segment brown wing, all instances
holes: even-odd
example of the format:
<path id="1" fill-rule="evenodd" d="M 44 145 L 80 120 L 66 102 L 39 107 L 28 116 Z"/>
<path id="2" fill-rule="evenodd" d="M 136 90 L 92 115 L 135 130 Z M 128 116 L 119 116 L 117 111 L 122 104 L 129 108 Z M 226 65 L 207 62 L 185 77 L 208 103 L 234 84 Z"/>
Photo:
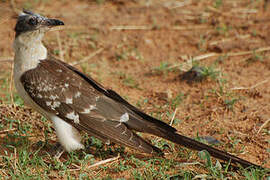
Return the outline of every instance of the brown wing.
<path id="1" fill-rule="evenodd" d="M 65 64 L 55 60 L 50 60 L 42 60 L 37 67 L 26 72 L 21 76 L 21 81 L 26 91 L 37 104 L 48 112 L 54 113 L 61 118 L 80 130 L 84 130 L 90 134 L 104 140 L 108 139 L 114 142 L 134 148 L 147 153 L 160 152 L 157 148 L 153 146 L 134 133 L 127 124 L 128 121 L 134 121 L 139 118 L 137 115 L 121 104 L 106 96 L 101 92 L 99 91 L 83 78 L 71 69 L 64 65 Z M 103 87 L 97 84 L 101 89 Z"/>
<path id="2" fill-rule="evenodd" d="M 149 133 L 159 136 L 178 144 L 196 150 L 207 150 L 213 156 L 226 161 L 230 161 L 234 163 L 239 163 L 245 167 L 252 166 L 259 166 L 225 152 L 214 148 L 187 137 L 177 134 L 175 129 L 165 123 L 150 117 L 127 102 L 120 96 L 112 90 L 107 90 L 90 78 L 69 65 L 57 60 L 42 60 L 36 68 L 25 72 L 21 78 L 21 82 L 28 93 L 37 104 L 47 111 L 55 114 L 75 127 L 99 138 L 105 141 L 108 139 L 112 141 L 147 153 L 160 152 L 160 150 L 145 141 L 131 130 L 134 130 Z"/>
<path id="3" fill-rule="evenodd" d="M 167 134 L 167 132 L 176 132 L 177 130 L 167 124 L 148 115 L 142 111 L 138 109 L 129 103 L 125 100 L 118 94 L 114 91 L 109 89 L 105 89 L 104 87 L 94 80 L 91 77 L 84 74 L 68 64 L 65 63 L 56 59 L 54 59 L 54 60 L 73 71 L 74 72 L 91 85 L 95 90 L 109 98 L 110 102 L 116 102 L 119 104 L 121 104 L 121 108 L 123 108 L 128 112 L 130 116 L 130 120 L 126 123 L 129 127 L 131 129 L 136 131 L 148 133 L 153 134 L 159 136 L 162 134 Z M 108 106 L 109 105 L 107 109 L 110 109 L 111 104 L 109 102 Z"/>

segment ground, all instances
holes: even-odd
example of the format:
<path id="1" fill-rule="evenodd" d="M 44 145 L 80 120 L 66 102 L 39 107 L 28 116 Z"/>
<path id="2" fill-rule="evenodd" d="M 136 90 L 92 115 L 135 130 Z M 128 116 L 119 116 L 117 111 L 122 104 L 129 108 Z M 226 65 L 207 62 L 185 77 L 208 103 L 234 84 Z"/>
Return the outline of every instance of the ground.
<path id="1" fill-rule="evenodd" d="M 270 85 L 270 32 L 269 27 L 270 3 L 266 0 L 251 1 L 247 0 L 238 1 L 206 0 L 130 0 L 76 0 L 72 1 L 32 0 L 1 0 L 0 5 L 0 122 L 0 153 L 1 178 L 44 179 L 88 178 L 99 179 L 164 179 L 168 178 L 181 179 L 204 178 L 231 179 L 269 179 L 269 170 L 250 169 L 237 171 L 220 167 L 215 158 L 209 161 L 199 157 L 198 153 L 175 145 L 160 138 L 145 134 L 140 134 L 165 152 L 165 158 L 151 157 L 132 150 L 115 145 L 105 145 L 96 139 L 84 136 L 85 150 L 72 153 L 65 153 L 58 159 L 54 158 L 52 150 L 57 141 L 51 121 L 47 120 L 23 103 L 16 93 L 12 79 L 12 64 L 14 54 L 12 46 L 17 13 L 25 8 L 44 15 L 64 21 L 65 26 L 48 33 L 43 41 L 53 55 L 75 66 L 108 88 L 115 90 L 127 100 L 147 113 L 175 127 L 180 134 L 201 140 L 205 137 L 212 138 L 219 143 L 214 145 L 219 149 L 229 152 L 251 162 L 270 168 Z M 191 67 L 196 67 L 198 72 L 190 72 Z"/>

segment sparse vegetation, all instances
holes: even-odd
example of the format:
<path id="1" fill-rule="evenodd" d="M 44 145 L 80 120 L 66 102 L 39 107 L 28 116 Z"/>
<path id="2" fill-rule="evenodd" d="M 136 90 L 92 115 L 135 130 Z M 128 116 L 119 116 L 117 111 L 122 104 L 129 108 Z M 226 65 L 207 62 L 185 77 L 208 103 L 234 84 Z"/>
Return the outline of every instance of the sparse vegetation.
<path id="1" fill-rule="evenodd" d="M 78 63 L 76 67 L 107 87 L 113 89 L 130 102 L 150 115 L 172 125 L 182 134 L 199 140 L 203 136 L 213 136 L 220 142 L 217 147 L 249 161 L 270 168 L 270 133 L 268 120 L 270 115 L 269 105 L 270 99 L 269 95 L 270 75 L 268 58 L 270 54 L 268 46 L 269 40 L 267 32 L 269 3 L 263 0 L 251 1 L 245 0 L 241 1 L 210 0 L 182 1 L 143 0 L 139 1 L 110 0 L 74 1 L 29 0 L 16 1 L 0 1 L 1 16 L 0 21 L 0 153 L 0 179 L 100 179 L 142 179 L 246 179 L 250 180 L 270 178 L 270 170 L 253 168 L 236 170 L 230 168 L 230 163 L 224 164 L 203 151 L 197 152 L 178 146 L 159 137 L 138 133 L 166 153 L 164 157 L 148 156 L 112 143 L 108 145 L 82 132 L 85 149 L 69 153 L 65 152 L 58 160 L 54 156 L 57 139 L 52 122 L 29 108 L 16 93 L 12 81 L 12 48 L 14 21 L 13 17 L 17 9 L 27 8 L 52 17 L 57 17 L 66 23 L 65 29 L 59 30 L 59 36 L 51 31 L 45 39 L 45 43 L 53 55 L 58 57 L 63 56 L 67 63 L 77 62 L 87 57 L 83 63 Z M 199 81 L 195 83 L 187 83 L 178 79 L 184 65 L 199 67 Z M 260 94 L 260 96 L 251 96 L 243 91 L 252 89 Z M 88 57 L 99 48 L 104 48 L 101 53 Z M 192 63 L 188 62 L 196 56 L 202 57 Z M 210 48 L 212 44 L 218 45 L 218 50 Z M 245 36 L 245 44 L 238 40 Z"/>

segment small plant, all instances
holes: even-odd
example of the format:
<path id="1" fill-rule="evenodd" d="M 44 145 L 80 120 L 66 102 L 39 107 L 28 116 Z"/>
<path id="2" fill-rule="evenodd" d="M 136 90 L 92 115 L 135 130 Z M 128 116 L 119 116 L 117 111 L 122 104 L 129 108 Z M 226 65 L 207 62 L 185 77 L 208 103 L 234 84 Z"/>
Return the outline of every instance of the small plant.
<path id="1" fill-rule="evenodd" d="M 161 62 L 159 66 L 154 68 L 154 72 L 155 71 L 159 73 L 167 73 L 169 69 L 169 65 L 170 66 L 168 62 Z"/>
<path id="2" fill-rule="evenodd" d="M 189 83 L 196 82 L 200 82 L 208 78 L 209 77 L 215 81 L 220 73 L 220 72 L 215 70 L 215 68 L 213 66 L 207 67 L 202 66 L 194 65 L 191 69 L 180 76 L 181 78 L 181 79 L 185 80 Z"/>
<path id="3" fill-rule="evenodd" d="M 98 5 L 105 3 L 106 0 L 95 0 L 97 4 L 100 4 Z"/>
<path id="4" fill-rule="evenodd" d="M 117 61 L 124 60 L 132 59 L 139 60 L 143 60 L 143 57 L 140 52 L 136 47 L 130 46 L 125 46 L 124 44 L 120 44 L 118 48 L 122 48 L 119 51 L 115 53 L 115 57 Z"/>
<path id="5" fill-rule="evenodd" d="M 231 146 L 234 152 L 241 153 L 244 151 L 244 145 L 242 148 L 242 150 L 241 148 L 238 152 L 236 147 L 238 146 L 237 145 L 242 141 L 236 137 L 231 137 L 229 136 L 230 141 L 229 146 Z"/>
<path id="6" fill-rule="evenodd" d="M 181 120 L 175 117 L 173 120 L 172 125 L 175 126 L 173 125 L 178 125 L 181 121 Z M 172 119 L 175 114 L 174 113 L 173 111 L 172 113 L 166 112 L 167 119 Z"/>
<path id="7" fill-rule="evenodd" d="M 127 60 L 128 58 L 128 56 L 126 52 L 122 52 L 120 53 L 115 53 L 115 57 L 117 61 L 123 60 Z"/>
<path id="8" fill-rule="evenodd" d="M 260 53 L 259 53 L 254 50 L 252 56 L 246 60 L 246 63 L 249 64 L 256 62 L 259 62 L 257 61 L 262 62 L 263 62 L 265 58 L 265 56 Z"/>
<path id="9" fill-rule="evenodd" d="M 214 80 L 218 78 L 217 77 L 219 73 L 219 71 L 217 71 L 213 68 L 215 67 L 209 66 L 211 67 L 203 67 L 202 76 L 205 77 L 209 77 Z"/>
<path id="10" fill-rule="evenodd" d="M 222 23 L 220 24 L 216 27 L 216 31 L 221 35 L 223 35 L 227 36 L 229 31 L 232 29 L 230 25 L 229 27 L 227 24 Z"/>
<path id="11" fill-rule="evenodd" d="M 135 88 L 139 89 L 139 84 L 136 80 L 135 81 L 133 77 L 130 76 L 126 77 L 124 80 L 123 78 L 123 82 L 122 80 L 123 84 L 127 86 L 128 87 Z"/>
<path id="12" fill-rule="evenodd" d="M 262 169 L 258 169 L 252 168 L 253 169 L 248 169 L 244 171 L 244 173 L 245 179 L 250 180 L 264 179 L 269 180 L 270 178 L 269 173 L 267 176 L 267 170 L 263 169 L 262 171 Z"/>
<path id="13" fill-rule="evenodd" d="M 206 40 L 204 36 L 202 35 L 200 35 L 200 42 L 199 40 L 197 47 L 198 45 L 198 48 L 201 52 L 205 52 L 206 50 Z"/>
<path id="14" fill-rule="evenodd" d="M 13 98 L 14 98 L 14 103 L 18 106 L 23 107 L 24 103 L 24 102 L 16 93 Z"/>
<path id="15" fill-rule="evenodd" d="M 240 101 L 239 100 L 238 98 L 233 98 L 231 99 L 226 99 L 225 98 L 224 103 L 226 107 L 226 109 L 234 111 L 233 110 L 233 108 L 236 102 Z"/>
<path id="16" fill-rule="evenodd" d="M 228 60 L 228 56 L 226 54 L 224 55 L 217 56 L 219 57 L 216 59 L 214 63 L 215 65 L 223 63 L 227 58 Z"/>
<path id="17" fill-rule="evenodd" d="M 228 168 L 230 164 L 231 163 L 227 163 L 225 167 L 222 167 L 221 163 L 217 160 L 215 164 L 215 165 L 212 163 L 210 155 L 208 152 L 203 150 L 198 153 L 199 157 L 203 160 L 205 160 L 205 165 L 208 170 L 209 168 L 209 173 L 207 177 L 210 179 L 214 178 L 215 179 L 227 179 L 228 175 L 232 174 L 230 173 L 232 172 L 228 172 Z"/>
<path id="18" fill-rule="evenodd" d="M 183 93 L 179 93 L 176 97 L 171 100 L 170 104 L 173 110 L 174 109 L 177 107 L 178 107 L 178 106 L 182 101 L 184 97 L 184 94 Z"/>
<path id="19" fill-rule="evenodd" d="M 159 66 L 154 68 L 153 67 L 153 72 L 156 74 L 160 75 L 163 74 L 167 75 L 169 71 L 170 72 L 174 72 L 178 70 L 178 65 L 172 65 L 168 62 L 164 61 L 162 62 L 161 62 Z"/>
<path id="20" fill-rule="evenodd" d="M 223 0 L 215 0 L 214 3 L 214 7 L 216 8 L 220 8 L 223 4 Z"/>

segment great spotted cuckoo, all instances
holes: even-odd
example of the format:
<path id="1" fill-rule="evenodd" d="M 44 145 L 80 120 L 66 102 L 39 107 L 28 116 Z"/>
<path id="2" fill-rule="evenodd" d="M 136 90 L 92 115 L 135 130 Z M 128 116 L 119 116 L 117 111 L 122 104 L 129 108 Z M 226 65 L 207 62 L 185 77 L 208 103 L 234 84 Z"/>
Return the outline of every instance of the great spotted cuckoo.
<path id="1" fill-rule="evenodd" d="M 106 89 L 86 74 L 84 74 L 74 67 L 51 56 L 42 42 L 43 36 L 51 27 L 65 25 L 61 20 L 47 18 L 35 13 L 24 10 L 18 17 L 15 29 L 16 33 L 14 43 L 15 58 L 14 59 L 14 78 L 15 86 L 19 95 L 26 103 L 53 122 L 59 142 L 66 151 L 71 151 L 84 148 L 84 146 L 81 142 L 80 132 L 84 131 L 93 136 L 105 142 L 109 141 L 138 150 L 145 153 L 150 153 L 157 154 L 161 152 L 160 149 L 154 146 L 135 133 L 136 131 L 155 135 L 191 149 L 200 151 L 205 150 L 209 152 L 212 156 L 223 160 L 241 164 L 243 167 L 256 166 L 252 163 L 182 135 L 178 134 L 176 129 L 159 120 L 151 117 L 129 103 L 113 90 Z"/>

